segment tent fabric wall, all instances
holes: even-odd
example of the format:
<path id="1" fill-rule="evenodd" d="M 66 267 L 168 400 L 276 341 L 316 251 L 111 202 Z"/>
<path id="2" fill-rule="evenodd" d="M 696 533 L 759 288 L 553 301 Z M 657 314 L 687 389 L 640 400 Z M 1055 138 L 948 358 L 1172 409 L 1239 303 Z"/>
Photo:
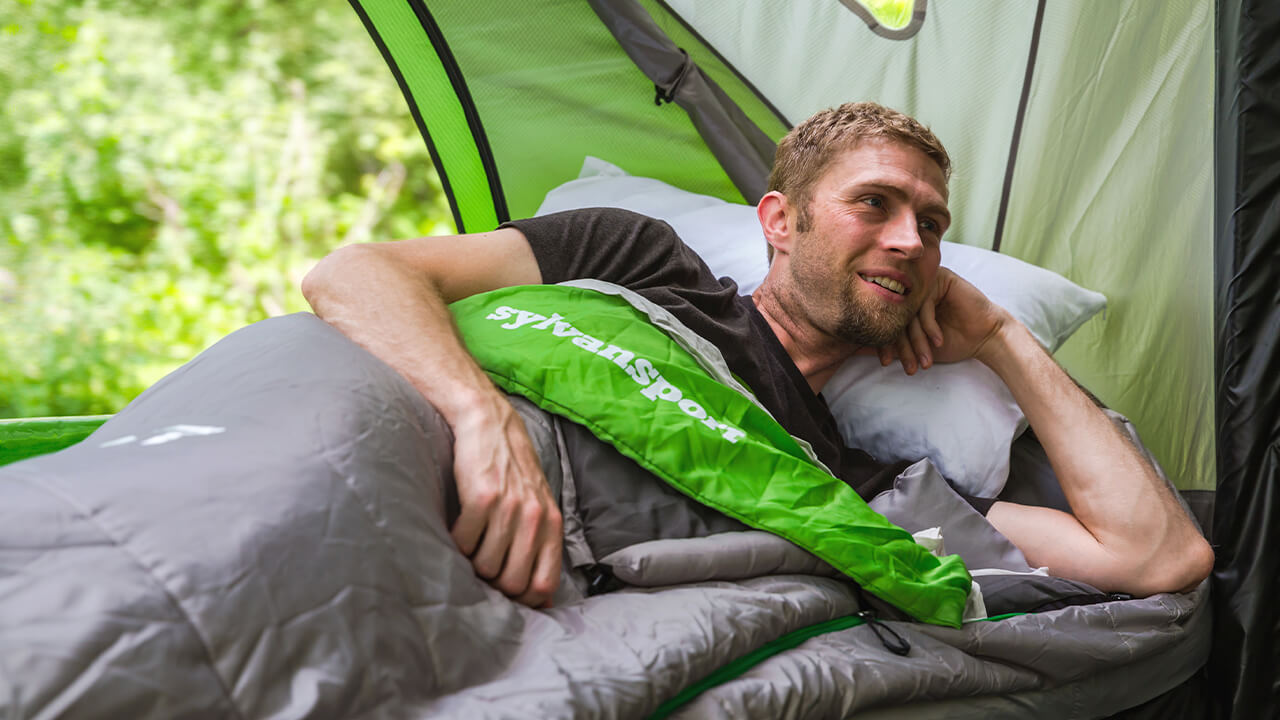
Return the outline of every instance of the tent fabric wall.
<path id="1" fill-rule="evenodd" d="M 766 0 L 670 0 L 669 5 L 748 78 L 794 123 L 821 109 L 852 100 L 872 100 L 910 113 L 931 127 L 946 146 L 953 162 L 950 203 L 954 216 L 948 240 L 991 248 L 1036 12 L 1036 3 L 1013 1 L 973 3 L 931 1 L 919 33 L 900 41 L 875 34 L 860 17 L 838 2 L 777 3 Z"/>
<path id="2" fill-rule="evenodd" d="M 653 83 L 637 69 L 587 3 L 531 2 L 514 12 L 509 4 L 489 2 L 427 4 L 421 0 L 365 0 L 354 3 L 401 85 L 419 123 L 450 198 L 460 232 L 489 231 L 510 217 L 527 217 L 535 211 L 547 189 L 576 177 L 585 155 L 607 157 L 634 174 L 659 176 L 691 190 L 739 202 L 743 198 L 708 150 L 684 111 L 673 105 L 655 106 Z M 710 50 L 654 2 L 643 2 L 666 32 L 766 135 L 775 141 L 788 129 L 784 120 Z"/>
<path id="3" fill-rule="evenodd" d="M 1212 491 L 1215 485 L 1212 387 L 1211 242 L 1213 22 L 1210 7 L 1194 0 L 1155 4 L 1130 0 L 1114 3 L 1046 2 L 1008 203 L 1001 251 L 1050 268 L 1109 296 L 1108 313 L 1090 322 L 1058 356 L 1065 366 L 1107 404 L 1132 418 L 1180 490 Z M 955 219 L 949 240 L 993 247 L 1036 22 L 1035 2 L 931 2 L 918 34 L 898 41 L 874 34 L 860 17 L 839 3 L 790 3 L 669 0 L 668 6 L 755 85 L 786 117 L 797 119 L 849 99 L 870 99 L 907 111 L 929 124 L 947 145 L 955 162 L 951 202 Z"/>
<path id="4" fill-rule="evenodd" d="M 586 154 L 607 157 L 633 173 L 672 176 L 691 190 L 739 201 L 743 199 L 697 133 L 685 111 L 676 106 L 654 104 L 654 84 L 637 69 L 587 3 L 531 3 L 512 13 L 508 4 L 476 3 L 434 3 L 430 9 L 459 67 L 481 118 L 511 218 L 532 215 L 549 188 L 576 177 Z M 786 129 L 777 116 L 689 34 L 668 21 L 674 39 L 768 136 L 776 140 Z"/>
<path id="5" fill-rule="evenodd" d="M 1280 553 L 1274 540 L 1280 536 L 1280 401 L 1280 351 L 1276 340 L 1280 327 L 1280 294 L 1276 277 L 1280 263 L 1280 75 L 1280 6 L 1271 0 L 1220 0 L 1217 5 L 1216 171 L 1215 274 L 1217 414 L 1219 480 L 1214 519 L 1217 566 L 1214 574 L 1215 640 L 1209 665 L 1215 698 L 1235 718 L 1280 717 L 1280 627 Z"/>
<path id="6" fill-rule="evenodd" d="M 759 128 L 721 88 L 707 76 L 686 51 L 680 48 L 657 25 L 637 0 L 589 0 L 594 10 L 630 58 L 654 85 L 656 106 L 670 101 L 685 110 L 701 138 L 747 203 L 755 205 L 767 191 L 767 183 L 776 150 L 776 142 Z"/>
<path id="7" fill-rule="evenodd" d="M 1158 3 L 1130 0 L 1104 3 L 1049 2 L 1016 169 L 1002 251 L 1056 271 L 1108 296 L 1106 317 L 1087 324 L 1055 355 L 1072 374 L 1106 403 L 1132 419 L 1174 483 L 1182 490 L 1215 489 L 1212 382 L 1213 364 L 1212 274 L 1213 162 L 1213 7 L 1197 0 L 1176 0 Z"/>

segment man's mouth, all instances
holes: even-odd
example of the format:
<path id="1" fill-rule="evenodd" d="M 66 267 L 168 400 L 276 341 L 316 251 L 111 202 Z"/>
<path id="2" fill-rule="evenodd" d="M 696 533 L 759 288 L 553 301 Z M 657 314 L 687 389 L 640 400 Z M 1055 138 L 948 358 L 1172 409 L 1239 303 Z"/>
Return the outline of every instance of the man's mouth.
<path id="1" fill-rule="evenodd" d="M 907 294 L 906 287 L 901 283 L 888 277 L 859 274 L 862 279 L 868 282 L 876 284 L 899 295 L 903 295 Z"/>

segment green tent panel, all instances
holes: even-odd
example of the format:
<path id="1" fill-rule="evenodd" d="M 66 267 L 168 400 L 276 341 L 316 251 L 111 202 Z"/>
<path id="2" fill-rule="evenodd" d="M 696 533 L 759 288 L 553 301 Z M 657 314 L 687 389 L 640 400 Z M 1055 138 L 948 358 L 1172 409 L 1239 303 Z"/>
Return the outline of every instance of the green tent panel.
<path id="1" fill-rule="evenodd" d="M 1182 0 L 1166 2 L 1049 3 L 1016 166 L 1002 251 L 1055 270 L 1108 296 L 1107 314 L 1089 323 L 1056 354 L 1059 361 L 1108 404 L 1131 418 L 1178 488 L 1211 492 L 1216 486 L 1213 396 L 1213 169 L 1213 7 L 1206 3 Z"/>
<path id="2" fill-rule="evenodd" d="M 437 167 L 448 188 L 459 231 L 488 231 L 504 220 L 532 215 L 548 188 L 576 177 L 586 154 L 606 157 L 635 175 L 665 175 L 688 189 L 741 202 L 742 197 L 700 138 L 686 114 L 675 105 L 654 103 L 654 84 L 639 71 L 586 2 L 529 4 L 520 13 L 492 3 L 436 3 L 429 10 L 420 0 L 371 0 L 356 5 L 400 82 L 432 148 Z M 655 3 L 648 4 L 663 30 L 774 140 L 786 132 L 786 122 L 692 32 Z"/>

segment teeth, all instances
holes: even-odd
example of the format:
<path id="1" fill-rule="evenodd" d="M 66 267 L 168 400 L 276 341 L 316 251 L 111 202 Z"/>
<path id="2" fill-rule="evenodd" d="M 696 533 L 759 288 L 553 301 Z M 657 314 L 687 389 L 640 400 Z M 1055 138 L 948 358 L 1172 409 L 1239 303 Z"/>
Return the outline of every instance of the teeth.
<path id="1" fill-rule="evenodd" d="M 904 294 L 905 286 L 901 283 L 888 277 L 870 276 L 861 276 L 866 280 L 881 286 L 898 294 Z"/>

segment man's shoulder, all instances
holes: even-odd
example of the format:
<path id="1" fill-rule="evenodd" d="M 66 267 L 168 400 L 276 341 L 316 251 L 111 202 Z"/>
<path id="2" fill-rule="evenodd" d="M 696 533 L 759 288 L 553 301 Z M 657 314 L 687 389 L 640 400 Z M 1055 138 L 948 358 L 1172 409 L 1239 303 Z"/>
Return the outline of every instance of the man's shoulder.
<path id="1" fill-rule="evenodd" d="M 670 225 L 663 221 L 621 208 L 597 207 L 568 210 L 509 222 L 503 227 L 512 227 L 523 233 L 539 264 L 545 281 L 553 282 L 582 278 L 595 278 L 630 287 L 666 284 L 697 283 L 696 277 L 705 267 L 697 255 L 684 244 Z"/>
<path id="2" fill-rule="evenodd" d="M 503 225 L 516 226 L 535 224 L 559 224 L 564 225 L 601 224 L 610 226 L 631 227 L 657 226 L 671 230 L 671 226 L 663 220 L 621 207 L 603 206 L 593 206 L 567 209 L 510 221 Z"/>

